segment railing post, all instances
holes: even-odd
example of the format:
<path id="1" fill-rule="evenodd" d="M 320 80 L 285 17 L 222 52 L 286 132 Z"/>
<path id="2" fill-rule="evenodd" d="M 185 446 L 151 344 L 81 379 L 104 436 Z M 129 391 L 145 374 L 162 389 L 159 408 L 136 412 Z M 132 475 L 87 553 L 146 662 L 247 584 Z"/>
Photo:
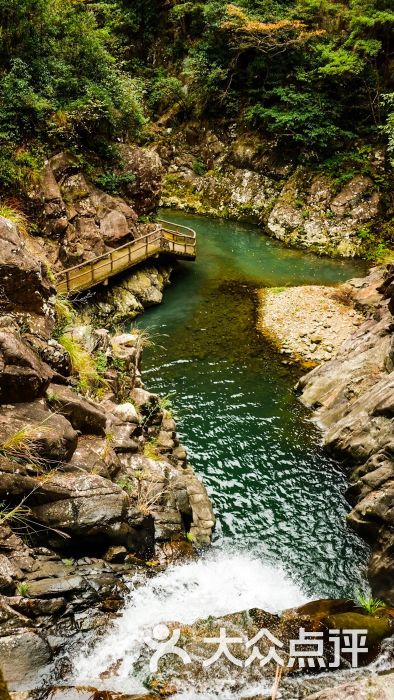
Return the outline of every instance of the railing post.
<path id="1" fill-rule="evenodd" d="M 106 269 L 108 277 L 116 274 L 117 270 L 124 269 L 127 263 L 122 261 L 128 261 L 130 267 L 133 263 L 134 248 L 138 251 L 137 259 L 141 259 L 142 252 L 145 248 L 145 257 L 148 258 L 150 254 L 150 244 L 153 248 L 151 255 L 158 251 L 172 251 L 175 255 L 183 249 L 185 255 L 196 255 L 196 235 L 194 231 L 162 220 L 154 230 L 147 234 L 142 241 L 137 239 L 95 258 L 63 271 L 57 278 L 62 281 L 58 285 L 65 285 L 68 294 L 93 285 L 100 281 L 101 275 L 101 268 Z M 90 282 L 86 279 L 90 272 Z M 190 232 L 185 234 L 181 230 Z M 110 269 L 108 272 L 108 264 L 110 264 Z M 116 264 L 119 259 L 120 265 Z"/>

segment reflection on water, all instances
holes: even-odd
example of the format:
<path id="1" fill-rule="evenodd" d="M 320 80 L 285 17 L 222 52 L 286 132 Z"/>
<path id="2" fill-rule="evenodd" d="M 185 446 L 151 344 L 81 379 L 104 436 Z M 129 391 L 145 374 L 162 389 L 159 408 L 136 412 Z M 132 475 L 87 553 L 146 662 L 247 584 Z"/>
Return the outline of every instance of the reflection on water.
<path id="1" fill-rule="evenodd" d="M 367 558 L 366 546 L 345 526 L 346 505 L 343 494 L 347 482 L 339 466 L 321 452 L 319 436 L 291 390 L 297 376 L 281 365 L 280 357 L 255 332 L 254 286 L 312 283 L 333 283 L 363 271 L 357 264 L 325 260 L 281 248 L 251 227 L 171 214 L 172 218 L 195 227 L 199 234 L 199 254 L 197 263 L 182 265 L 173 286 L 166 293 L 164 305 L 148 311 L 138 324 L 150 330 L 157 344 L 144 352 L 146 386 L 172 399 L 182 439 L 189 450 L 190 460 L 207 485 L 219 517 L 215 546 L 200 560 L 172 567 L 133 590 L 123 612 L 101 639 L 94 632 L 73 660 L 73 683 L 139 694 L 149 674 L 143 640 L 160 621 L 188 622 L 256 607 L 275 612 L 298 605 L 310 598 L 351 594 L 361 583 L 362 567 Z M 237 700 L 263 693 L 264 688 L 239 687 L 236 692 L 224 692 L 225 679 L 218 678 L 218 688 L 211 685 L 201 694 L 191 686 L 175 697 L 190 700 L 214 698 Z M 282 682 L 281 697 L 290 699 L 298 695 L 298 679 Z"/>
<path id="2" fill-rule="evenodd" d="M 252 289 L 257 286 L 282 286 L 307 283 L 332 284 L 362 273 L 364 268 L 359 263 L 329 260 L 283 248 L 257 231 L 254 227 L 170 213 L 165 215 L 195 228 L 198 233 L 198 258 L 196 263 L 182 264 L 173 285 L 166 293 L 164 304 L 147 312 L 138 325 L 151 329 L 156 345 L 144 353 L 144 378 L 149 388 L 172 398 L 181 437 L 189 452 L 190 460 L 207 485 L 218 516 L 217 545 L 230 544 L 238 550 L 252 550 L 272 563 L 280 565 L 314 597 L 350 594 L 360 585 L 360 571 L 366 559 L 366 546 L 344 525 L 347 506 L 343 494 L 347 484 L 341 468 L 324 454 L 319 445 L 319 436 L 291 390 L 297 377 L 281 365 L 281 359 L 254 330 L 255 309 Z"/>

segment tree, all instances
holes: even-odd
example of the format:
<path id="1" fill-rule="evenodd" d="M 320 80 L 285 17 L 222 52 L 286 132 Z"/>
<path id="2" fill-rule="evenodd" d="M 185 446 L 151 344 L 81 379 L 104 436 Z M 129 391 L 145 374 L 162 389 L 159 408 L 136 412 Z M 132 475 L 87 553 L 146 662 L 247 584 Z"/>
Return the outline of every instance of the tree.
<path id="1" fill-rule="evenodd" d="M 294 45 L 301 44 L 324 33 L 323 29 L 308 30 L 307 25 L 300 20 L 286 19 L 280 19 L 276 21 L 265 22 L 251 16 L 238 6 L 233 4 L 229 4 L 225 6 L 226 18 L 222 23 L 221 28 L 228 32 L 230 41 L 234 49 L 239 53 L 253 49 L 253 50 L 264 53 L 279 53 Z"/>

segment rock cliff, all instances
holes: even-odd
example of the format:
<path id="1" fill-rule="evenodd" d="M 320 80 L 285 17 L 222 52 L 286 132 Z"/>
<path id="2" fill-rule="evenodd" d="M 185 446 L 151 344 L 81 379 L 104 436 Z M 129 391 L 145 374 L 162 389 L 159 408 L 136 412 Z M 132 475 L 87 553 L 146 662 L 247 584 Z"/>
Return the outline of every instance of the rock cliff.
<path id="1" fill-rule="evenodd" d="M 384 270 L 375 268 L 367 278 L 350 280 L 346 288 L 357 309 L 364 314 L 365 320 L 341 346 L 333 358 L 313 370 L 301 379 L 297 388 L 303 403 L 312 408 L 317 422 L 323 430 L 325 448 L 336 457 L 344 462 L 349 470 L 351 485 L 348 491 L 348 498 L 353 507 L 347 521 L 374 547 L 368 573 L 374 595 L 394 605 L 394 444 L 393 440 L 394 412 L 394 267 L 390 265 Z"/>
<path id="2" fill-rule="evenodd" d="M 371 244 L 381 240 L 381 249 L 385 247 L 383 229 L 375 230 L 376 223 L 390 217 L 391 205 L 383 203 L 381 183 L 386 176 L 384 153 L 378 148 L 360 156 L 357 151 L 341 164 L 296 164 L 291 153 L 283 153 L 274 141 L 266 141 L 251 134 L 242 134 L 235 128 L 222 133 L 191 124 L 179 131 L 174 130 L 158 139 L 157 147 L 167 171 L 163 184 L 162 205 L 209 215 L 259 223 L 265 232 L 289 246 L 305 248 L 318 253 L 344 257 L 352 257 L 371 252 Z"/>
<path id="3" fill-rule="evenodd" d="M 105 173 L 92 175 L 93 181 L 87 177 L 86 172 L 76 157 L 66 152 L 61 152 L 53 156 L 47 161 L 38 183 L 29 192 L 30 206 L 34 206 L 38 241 L 42 246 L 54 269 L 67 268 L 104 253 L 108 250 L 141 236 L 149 230 L 149 225 L 137 222 L 139 217 L 148 215 L 157 209 L 161 186 L 162 167 L 158 155 L 153 151 L 123 145 L 121 164 L 116 172 L 109 175 Z M 106 183 L 112 194 L 99 188 Z"/>
<path id="4" fill-rule="evenodd" d="M 22 238 L 14 224 L 0 218 L 0 266 L 2 270 L 0 310 L 0 665 L 11 690 L 41 686 L 41 675 L 65 643 L 82 626 L 100 625 L 121 605 L 130 578 L 138 571 L 142 576 L 176 558 L 193 555 L 195 546 L 208 544 L 214 524 L 212 508 L 204 487 L 187 462 L 187 455 L 178 438 L 174 420 L 158 398 L 143 387 L 140 371 L 143 338 L 136 333 L 111 337 L 107 330 L 75 326 L 74 316 L 69 317 L 49 278 L 47 261 L 36 257 L 36 242 Z"/>

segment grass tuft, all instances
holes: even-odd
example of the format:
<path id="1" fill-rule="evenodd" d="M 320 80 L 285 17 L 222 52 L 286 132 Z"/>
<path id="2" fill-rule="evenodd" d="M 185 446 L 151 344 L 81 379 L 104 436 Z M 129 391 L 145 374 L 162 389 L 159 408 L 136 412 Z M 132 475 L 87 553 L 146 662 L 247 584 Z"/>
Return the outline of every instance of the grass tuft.
<path id="1" fill-rule="evenodd" d="M 145 443 L 143 452 L 144 456 L 148 458 L 156 461 L 160 461 L 162 457 L 158 454 L 157 449 L 157 439 L 153 438 Z"/>
<path id="2" fill-rule="evenodd" d="M 29 584 L 26 582 L 22 582 L 17 585 L 17 592 L 19 596 L 24 597 L 29 597 L 30 592 L 29 588 Z"/>
<path id="3" fill-rule="evenodd" d="M 19 233 L 25 238 L 29 236 L 29 222 L 27 218 L 23 212 L 13 207 L 1 203 L 0 208 L 0 216 L 1 216 L 7 219 L 17 226 Z"/>
<path id="4" fill-rule="evenodd" d="M 78 342 L 74 340 L 69 334 L 63 334 L 58 339 L 58 341 L 68 353 L 71 361 L 72 372 L 79 377 L 78 387 L 81 392 L 85 394 L 89 393 L 96 394 L 100 389 L 104 388 L 108 385 L 97 369 L 96 359 Z"/>
<path id="5" fill-rule="evenodd" d="M 27 425 L 9 436 L 0 446 L 0 454 L 12 460 L 23 460 L 29 463 L 41 466 L 43 461 L 37 454 L 37 450 L 40 440 L 37 436 L 38 431 L 41 435 L 50 428 L 42 424 Z"/>
<path id="6" fill-rule="evenodd" d="M 56 295 L 55 303 L 56 324 L 53 333 L 54 338 L 58 339 L 63 336 L 68 326 L 72 325 L 75 320 L 76 314 L 71 302 L 70 302 L 66 296 L 59 294 Z"/>
<path id="7" fill-rule="evenodd" d="M 384 608 L 387 606 L 383 600 L 375 598 L 371 596 L 367 596 L 360 592 L 357 596 L 357 602 L 359 606 L 366 610 L 368 614 L 373 615 L 379 610 Z"/>

